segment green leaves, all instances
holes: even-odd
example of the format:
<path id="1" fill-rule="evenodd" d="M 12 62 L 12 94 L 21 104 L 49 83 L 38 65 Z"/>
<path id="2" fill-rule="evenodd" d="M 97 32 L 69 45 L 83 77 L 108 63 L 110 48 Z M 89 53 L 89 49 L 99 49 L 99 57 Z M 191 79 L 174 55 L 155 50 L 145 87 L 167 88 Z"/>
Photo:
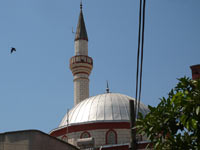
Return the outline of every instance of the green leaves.
<path id="1" fill-rule="evenodd" d="M 200 106 L 199 105 L 196 109 L 196 115 L 199 115 L 200 110 Z"/>
<path id="2" fill-rule="evenodd" d="M 150 112 L 145 117 L 140 114 L 138 119 L 136 123 L 137 132 L 141 134 L 145 134 L 154 145 L 154 149 L 196 149 L 200 148 L 200 80 L 194 81 L 188 78 L 184 77 L 179 79 L 178 78 L 179 82 L 175 88 L 170 91 L 167 98 L 163 97 L 157 107 L 148 106 Z"/>
<path id="3" fill-rule="evenodd" d="M 195 130 L 197 129 L 197 125 L 198 121 L 194 119 L 193 120 L 192 118 L 190 123 L 194 131 Z"/>

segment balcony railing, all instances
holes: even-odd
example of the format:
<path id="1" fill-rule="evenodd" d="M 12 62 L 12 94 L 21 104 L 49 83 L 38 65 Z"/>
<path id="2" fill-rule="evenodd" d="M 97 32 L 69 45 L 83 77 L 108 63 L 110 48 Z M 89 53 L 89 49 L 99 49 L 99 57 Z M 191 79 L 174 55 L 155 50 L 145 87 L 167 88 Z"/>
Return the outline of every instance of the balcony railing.
<path id="1" fill-rule="evenodd" d="M 92 65 L 93 65 L 93 59 L 91 57 L 82 55 L 77 55 L 79 56 L 73 56 L 70 60 L 70 65 L 77 63 L 86 63 Z"/>

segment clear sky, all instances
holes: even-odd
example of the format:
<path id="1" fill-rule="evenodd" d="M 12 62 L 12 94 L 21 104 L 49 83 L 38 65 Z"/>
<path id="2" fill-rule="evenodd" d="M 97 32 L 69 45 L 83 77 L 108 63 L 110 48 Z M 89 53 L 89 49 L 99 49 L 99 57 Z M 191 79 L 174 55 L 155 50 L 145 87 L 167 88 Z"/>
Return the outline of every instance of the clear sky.
<path id="1" fill-rule="evenodd" d="M 73 107 L 73 77 L 69 67 L 69 60 L 74 54 L 74 34 L 72 34 L 72 27 L 76 30 L 80 8 L 80 0 L 1 0 L 0 3 L 0 132 L 29 129 L 38 129 L 48 133 L 51 130 L 57 127 L 68 109 Z M 178 78 L 185 76 L 191 77 L 190 65 L 200 64 L 200 18 L 200 0 L 147 0 L 144 57 L 143 87 L 142 90 L 142 102 L 147 105 L 151 105 L 156 106 L 159 102 L 159 98 L 166 96 L 170 89 L 176 85 Z M 83 12 L 89 40 L 89 55 L 94 59 L 94 67 L 90 77 L 90 96 L 104 93 L 106 88 L 106 80 L 109 80 L 110 92 L 117 92 L 135 97 L 135 80 L 138 27 L 138 14 L 139 0 L 83 0 Z M 10 54 L 10 47 L 16 47 L 17 53 Z"/>

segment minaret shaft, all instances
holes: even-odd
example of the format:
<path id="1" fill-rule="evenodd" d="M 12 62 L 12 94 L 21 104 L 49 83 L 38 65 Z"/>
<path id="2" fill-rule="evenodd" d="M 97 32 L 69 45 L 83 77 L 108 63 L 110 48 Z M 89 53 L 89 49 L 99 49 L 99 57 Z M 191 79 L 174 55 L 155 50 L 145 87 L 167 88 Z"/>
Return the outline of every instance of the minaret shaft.
<path id="1" fill-rule="evenodd" d="M 75 105 L 82 101 L 83 100 L 89 97 L 89 80 L 88 75 L 87 75 L 83 73 L 84 74 L 78 74 L 74 76 L 74 103 Z"/>
<path id="2" fill-rule="evenodd" d="M 76 41 L 75 42 L 75 55 L 84 55 L 88 56 L 88 41 L 84 40 L 78 40 Z"/>

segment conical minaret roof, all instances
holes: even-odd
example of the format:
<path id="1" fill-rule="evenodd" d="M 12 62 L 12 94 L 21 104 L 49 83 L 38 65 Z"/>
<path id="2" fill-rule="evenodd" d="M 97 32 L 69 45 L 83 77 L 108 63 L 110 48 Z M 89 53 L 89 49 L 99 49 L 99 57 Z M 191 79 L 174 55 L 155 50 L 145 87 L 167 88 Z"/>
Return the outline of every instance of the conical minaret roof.
<path id="1" fill-rule="evenodd" d="M 82 9 L 82 3 L 80 6 L 80 12 L 77 28 L 76 30 L 75 41 L 78 40 L 82 39 L 83 40 L 87 40 L 88 42 L 88 38 L 86 29 L 85 25 L 84 20 Z"/>

